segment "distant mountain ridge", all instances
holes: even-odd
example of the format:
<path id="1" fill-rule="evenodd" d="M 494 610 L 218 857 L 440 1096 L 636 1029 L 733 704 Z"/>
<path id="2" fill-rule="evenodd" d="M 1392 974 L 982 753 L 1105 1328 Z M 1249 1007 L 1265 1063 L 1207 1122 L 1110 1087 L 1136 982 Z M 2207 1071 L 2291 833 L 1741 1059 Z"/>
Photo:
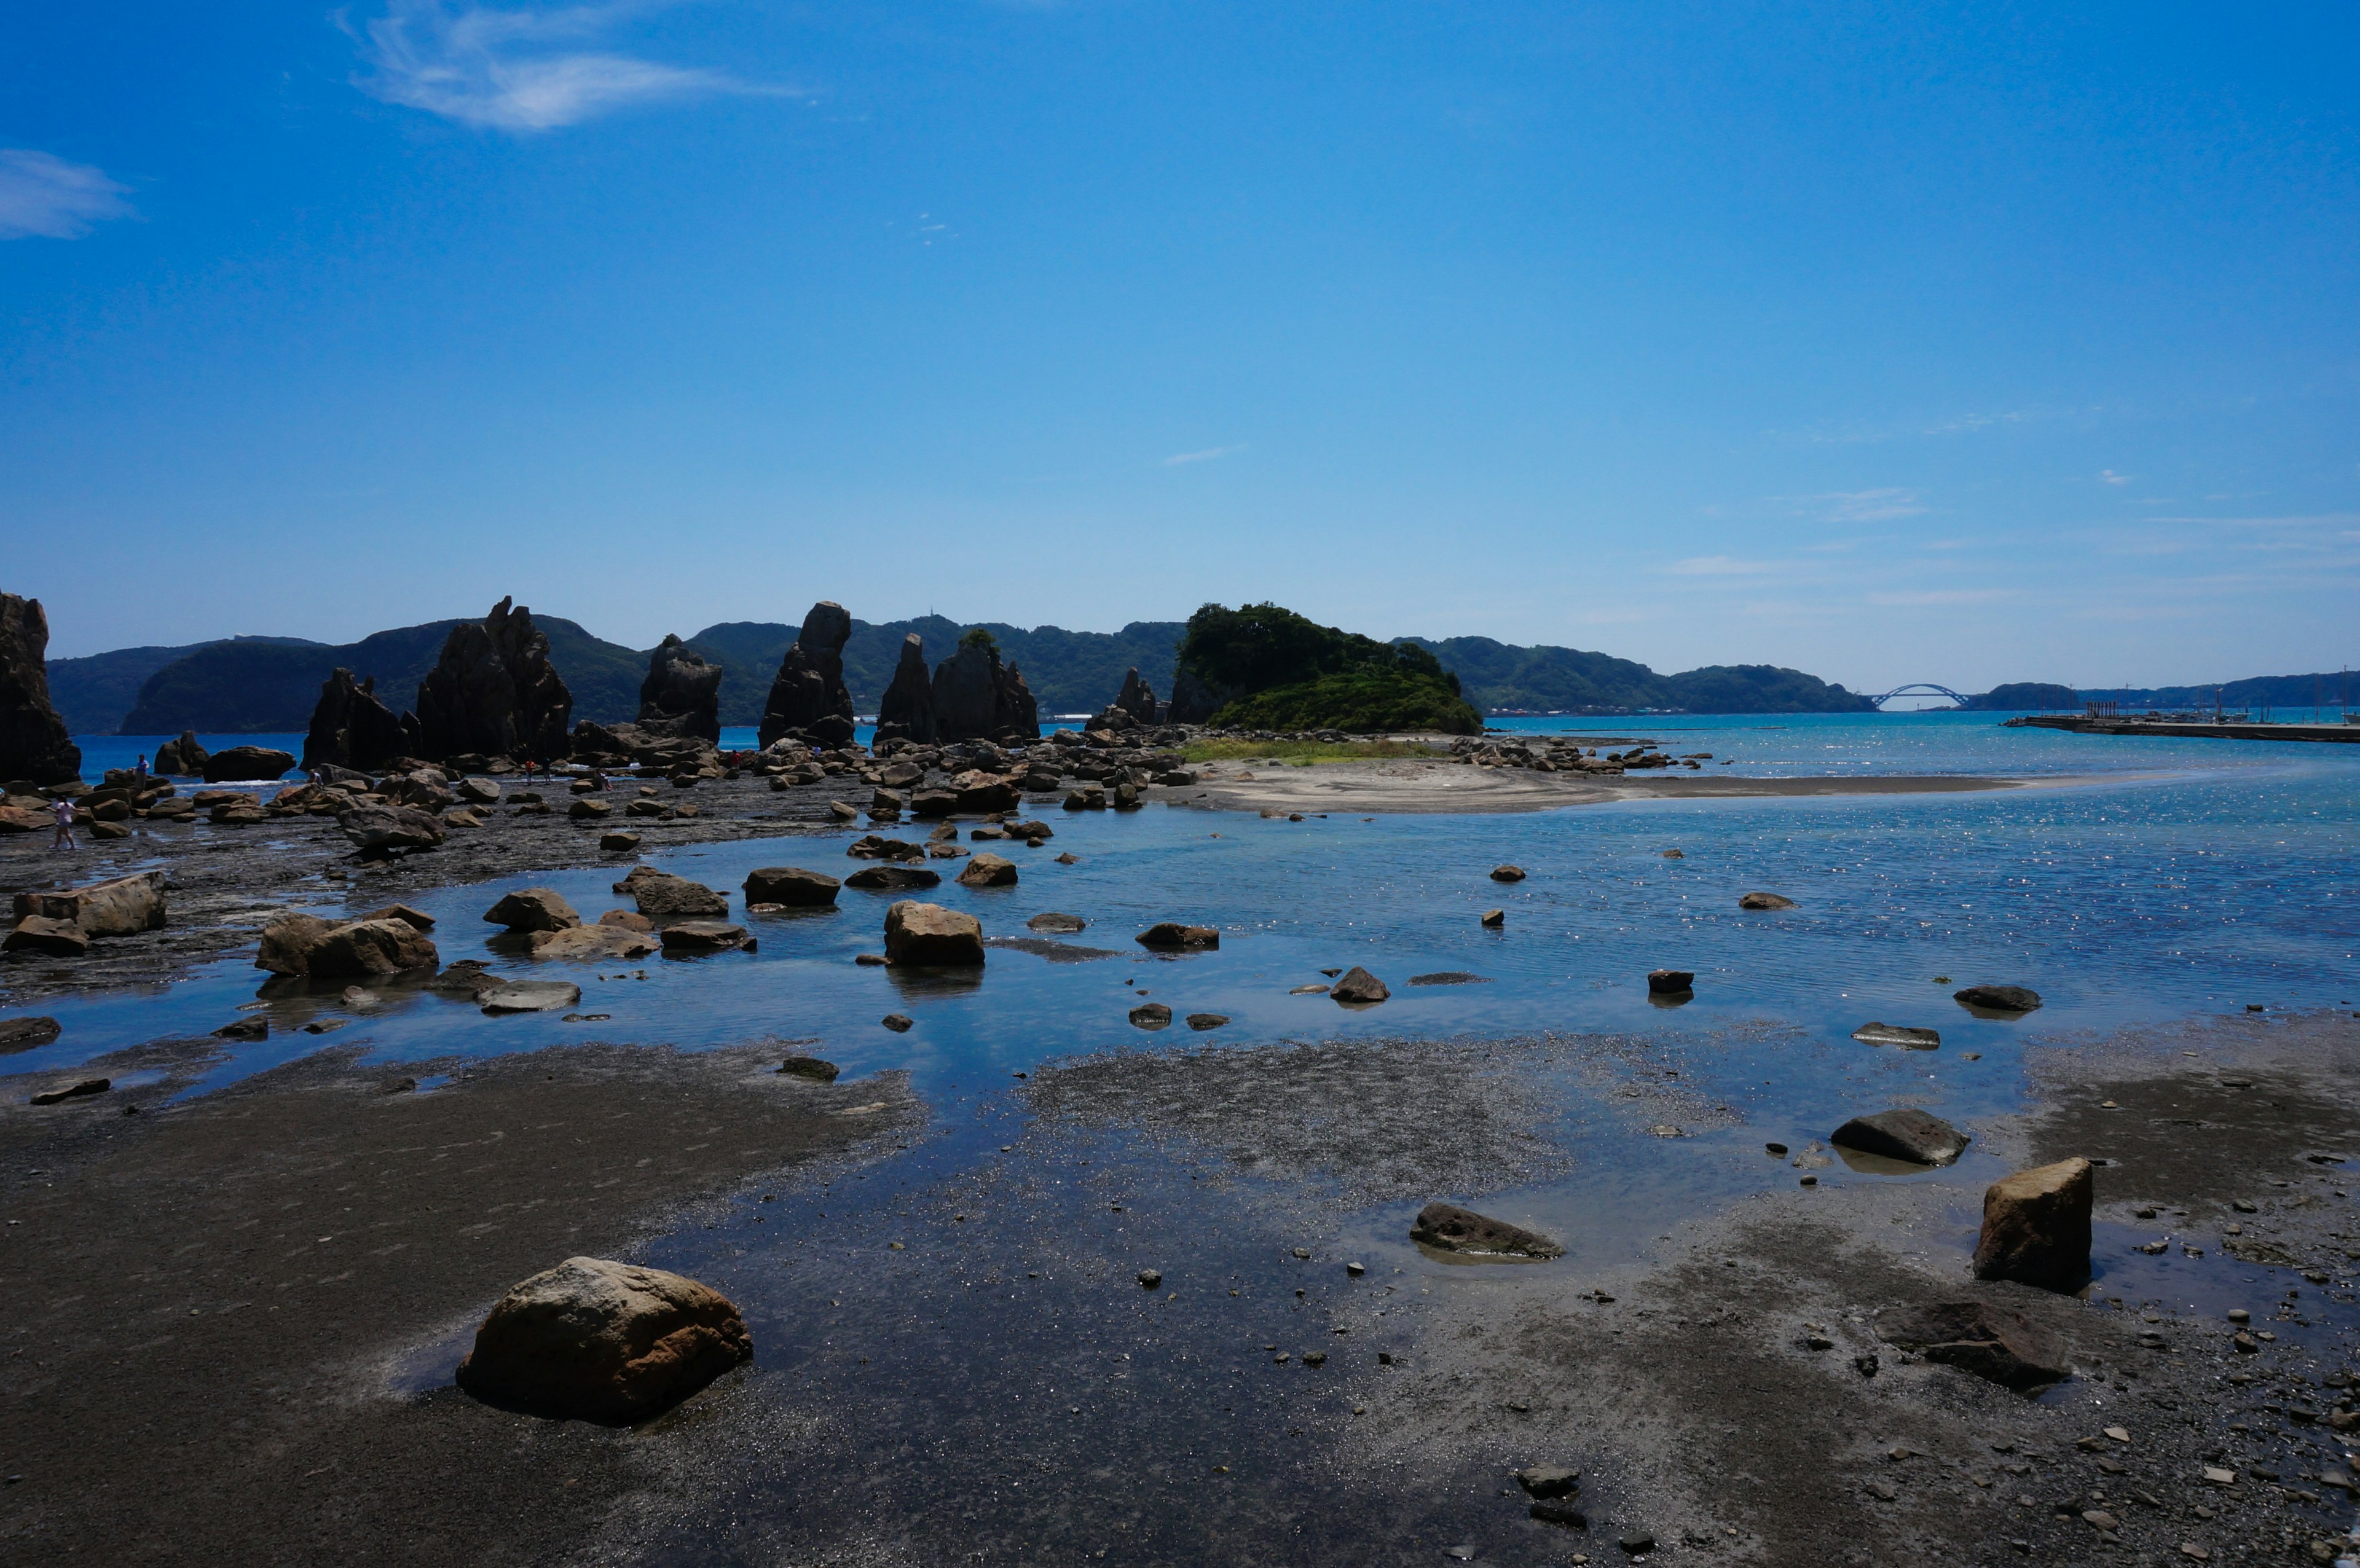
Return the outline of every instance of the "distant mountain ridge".
<path id="1" fill-rule="evenodd" d="M 322 681 L 339 665 L 377 679 L 378 693 L 398 710 L 414 706 L 416 691 L 458 619 L 377 632 L 344 646 L 272 637 L 243 637 L 190 645 L 138 647 L 49 663 L 52 697 L 75 734 L 283 733 L 305 730 Z M 1510 645 L 1484 637 L 1398 638 L 1433 651 L 1479 710 L 1598 716 L 1636 713 L 1869 712 L 1868 698 L 1800 671 L 1767 665 L 1710 666 L 1666 676 L 1633 660 L 1562 647 Z M 845 652 L 847 681 L 859 713 L 873 713 L 892 672 L 904 635 L 921 635 L 930 662 L 950 657 L 965 629 L 983 625 L 1023 673 L 1043 715 L 1093 712 L 1110 702 L 1131 668 L 1168 700 L 1185 622 L 1134 622 L 1111 634 L 959 621 L 934 615 L 885 623 L 856 621 Z M 563 616 L 535 615 L 574 700 L 574 716 L 608 724 L 633 719 L 650 653 L 604 640 Z M 797 631 L 790 623 L 727 622 L 706 626 L 686 641 L 727 671 L 719 695 L 723 724 L 756 725 L 780 660 Z M 2228 707 L 2310 706 L 2316 692 L 2334 703 L 2346 678 L 2341 672 L 2234 681 L 2219 689 Z M 2215 687 L 2076 692 L 2070 705 L 2093 697 L 2175 709 L 2211 704 Z M 2050 700 L 2066 688 L 2020 683 L 1990 695 L 2036 691 Z"/>

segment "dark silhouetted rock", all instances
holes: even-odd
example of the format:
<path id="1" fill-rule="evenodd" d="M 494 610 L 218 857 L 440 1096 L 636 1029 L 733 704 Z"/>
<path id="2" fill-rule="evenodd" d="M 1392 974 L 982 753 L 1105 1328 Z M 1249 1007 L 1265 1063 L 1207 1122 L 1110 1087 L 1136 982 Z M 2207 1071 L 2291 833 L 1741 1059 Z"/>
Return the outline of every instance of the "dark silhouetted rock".
<path id="1" fill-rule="evenodd" d="M 1545 1236 L 1447 1203 L 1429 1203 L 1416 1217 L 1410 1233 L 1414 1241 L 1442 1249 L 1476 1254 L 1548 1258 L 1563 1256 L 1564 1247 Z"/>
<path id="2" fill-rule="evenodd" d="M 1527 873 L 1522 868 L 1512 864 L 1497 866 L 1489 875 L 1491 880 L 1505 883 L 1519 882 L 1526 878 Z"/>
<path id="3" fill-rule="evenodd" d="M 689 648 L 676 635 L 669 634 L 651 654 L 649 672 L 642 682 L 637 728 L 650 736 L 695 738 L 717 745 L 720 732 L 717 692 L 724 675 L 724 667 L 711 663 Z"/>
<path id="4" fill-rule="evenodd" d="M 1140 944 L 1152 950 L 1196 950 L 1217 949 L 1219 945 L 1219 933 L 1217 928 L 1187 925 L 1177 922 L 1166 921 L 1158 923 L 1139 934 L 1136 940 Z"/>
<path id="5" fill-rule="evenodd" d="M 904 899 L 890 906 L 883 929 L 888 964 L 897 966 L 971 967 L 986 963 L 980 924 L 975 917 L 936 905 Z"/>
<path id="6" fill-rule="evenodd" d="M 1076 933 L 1086 929 L 1088 922 L 1080 917 L 1054 911 L 1032 916 L 1027 922 L 1028 928 L 1035 931 L 1046 933 Z"/>
<path id="7" fill-rule="evenodd" d="M 748 906 L 767 903 L 796 908 L 822 907 L 835 904 L 841 884 L 839 879 L 814 871 L 785 866 L 759 868 L 748 874 L 743 885 L 743 894 Z"/>
<path id="8" fill-rule="evenodd" d="M 1382 981 L 1360 966 L 1354 966 L 1335 981 L 1328 990 L 1332 1000 L 1344 1005 L 1371 1005 L 1386 1000 L 1390 995 L 1389 987 Z"/>
<path id="9" fill-rule="evenodd" d="M 865 867 L 845 879 L 845 887 L 866 891 L 903 891 L 931 888 L 939 886 L 942 877 L 936 872 L 922 867 L 899 865 L 880 865 Z"/>
<path id="10" fill-rule="evenodd" d="M 168 741 L 159 746 L 152 763 L 153 771 L 158 775 L 173 777 L 202 777 L 208 755 L 193 731 L 184 731 L 177 740 Z"/>
<path id="11" fill-rule="evenodd" d="M 60 1024 L 56 1018 L 37 1016 L 0 1019 L 0 1054 L 20 1051 L 49 1043 L 60 1038 L 62 1032 Z"/>
<path id="12" fill-rule="evenodd" d="M 2005 985 L 1977 985 L 1954 992 L 1954 1000 L 1971 1008 L 2006 1013 L 2023 1013 L 2038 1008 L 2043 1003 L 2038 994 L 2026 987 Z"/>
<path id="13" fill-rule="evenodd" d="M 787 1057 L 777 1071 L 781 1074 L 795 1076 L 821 1083 L 832 1083 L 838 1077 L 840 1070 L 837 1065 L 825 1060 L 807 1055 Z"/>
<path id="14" fill-rule="evenodd" d="M 1411 976 L 1408 984 L 1413 986 L 1451 985 L 1491 983 L 1487 978 L 1470 972 L 1446 971 Z"/>
<path id="15" fill-rule="evenodd" d="M 1159 724 L 1162 706 L 1153 690 L 1135 667 L 1129 669 L 1112 706 L 1125 712 L 1142 724 L 1151 726 Z"/>
<path id="16" fill-rule="evenodd" d="M 491 1404 L 556 1419 L 582 1419 L 617 1426 L 641 1421 L 670 1408 L 752 1356 L 751 1338 L 735 1305 L 710 1288 L 681 1275 L 580 1256 L 514 1286 L 491 1311 L 454 1377 L 461 1388 Z"/>
<path id="17" fill-rule="evenodd" d="M 279 749 L 243 745 L 208 755 L 202 775 L 208 783 L 277 779 L 296 767 L 295 756 Z"/>
<path id="18" fill-rule="evenodd" d="M 397 761 L 417 756 L 421 744 L 415 717 L 397 713 L 374 694 L 374 677 L 356 681 L 351 670 L 340 667 L 323 682 L 304 744 L 301 765 L 306 770 L 331 766 L 370 772 L 390 768 Z"/>
<path id="19" fill-rule="evenodd" d="M 716 920 L 687 920 L 666 925 L 661 931 L 661 945 L 666 953 L 691 953 L 726 951 L 751 947 L 753 943 L 744 928 L 728 922 Z"/>
<path id="20" fill-rule="evenodd" d="M 914 1027 L 914 1021 L 907 1015 L 894 1013 L 887 1015 L 880 1019 L 881 1026 L 895 1033 L 907 1032 Z"/>
<path id="21" fill-rule="evenodd" d="M 933 696 L 939 739 L 948 742 L 980 739 L 1026 740 L 1039 738 L 1037 707 L 1017 668 L 1002 663 L 996 643 L 979 627 L 966 633 L 954 655 L 936 668 L 933 683 Z"/>
<path id="22" fill-rule="evenodd" d="M 1650 994 L 1677 995 L 1692 991 L 1695 977 L 1692 972 L 1662 969 L 1651 972 L 1647 977 Z"/>
<path id="23" fill-rule="evenodd" d="M 29 1097 L 29 1103 L 35 1105 L 50 1105 L 68 1102 L 71 1100 L 108 1093 L 112 1086 L 110 1078 L 97 1078 L 81 1081 L 54 1090 L 36 1094 Z"/>
<path id="24" fill-rule="evenodd" d="M 758 733 L 759 746 L 767 751 L 779 738 L 792 735 L 828 746 L 849 746 L 854 735 L 854 707 L 843 678 L 843 650 L 851 634 L 851 618 L 841 605 L 825 600 L 814 605 L 803 621 L 798 637 L 784 655 L 770 691 Z"/>
<path id="25" fill-rule="evenodd" d="M 421 756 L 436 762 L 463 753 L 546 761 L 568 756 L 572 696 L 550 661 L 548 638 L 532 623 L 529 610 L 504 597 L 481 623 L 463 623 L 451 632 L 437 664 L 420 684 L 417 699 L 418 744 Z"/>
<path id="26" fill-rule="evenodd" d="M 81 751 L 71 741 L 67 727 L 51 702 L 45 662 L 49 628 L 40 602 L 0 592 L 0 780 L 26 780 L 43 785 L 71 783 L 80 778 Z"/>
<path id="27" fill-rule="evenodd" d="M 1782 896 L 1765 892 L 1750 892 L 1741 896 L 1738 901 L 1741 909 L 1751 910 L 1778 910 L 1797 908 L 1796 902 Z"/>
<path id="28" fill-rule="evenodd" d="M 939 736 L 932 683 L 923 654 L 923 638 L 913 632 L 904 637 L 893 677 L 879 702 L 877 740 L 900 738 L 932 745 Z"/>
<path id="29" fill-rule="evenodd" d="M 1978 1279 L 2005 1279 L 2063 1293 L 2078 1290 L 2089 1279 L 2094 1182 L 2092 1164 L 2086 1160 L 2074 1158 L 2010 1174 L 1986 1190 L 1982 1227 L 1972 1263 Z"/>
<path id="30" fill-rule="evenodd" d="M 1851 1118 L 1830 1136 L 1830 1141 L 1858 1151 L 1930 1166 L 1954 1163 L 1971 1141 L 1970 1137 L 1945 1121 L 1918 1107 L 1901 1107 L 1869 1116 Z"/>
<path id="31" fill-rule="evenodd" d="M 1200 724 L 1207 722 L 1236 693 L 1224 690 L 1215 690 L 1185 665 L 1175 670 L 1172 695 L 1166 713 L 1167 721 L 1174 724 Z"/>
<path id="32" fill-rule="evenodd" d="M 1881 1337 L 1928 1360 L 1955 1366 L 1988 1380 L 2021 1392 L 2061 1382 L 2070 1375 L 2070 1363 L 2060 1337 L 2013 1309 L 1977 1301 L 1954 1301 L 1928 1304 L 1885 1315 L 1877 1325 Z"/>
<path id="33" fill-rule="evenodd" d="M 1500 929 L 1504 927 L 1505 910 L 1501 909 L 1494 909 L 1484 912 L 1480 918 L 1480 924 L 1486 928 Z"/>
<path id="34" fill-rule="evenodd" d="M 577 911 L 553 888 L 533 887 L 512 891 L 497 901 L 482 917 L 486 921 L 525 932 L 564 931 L 583 924 Z"/>
<path id="35" fill-rule="evenodd" d="M 1230 1021 L 1229 1016 L 1208 1013 L 1193 1013 L 1186 1016 L 1185 1022 L 1192 1030 L 1200 1032 L 1211 1030 L 1225 1026 Z"/>
<path id="36" fill-rule="evenodd" d="M 639 912 L 655 921 L 711 918 L 727 914 L 727 896 L 705 885 L 666 873 L 643 868 L 628 878 Z"/>
<path id="37" fill-rule="evenodd" d="M 1134 1027 L 1152 1031 L 1168 1028 L 1174 1018 L 1173 1010 L 1164 1004 L 1150 1002 L 1134 1007 L 1128 1014 L 1128 1019 Z"/>

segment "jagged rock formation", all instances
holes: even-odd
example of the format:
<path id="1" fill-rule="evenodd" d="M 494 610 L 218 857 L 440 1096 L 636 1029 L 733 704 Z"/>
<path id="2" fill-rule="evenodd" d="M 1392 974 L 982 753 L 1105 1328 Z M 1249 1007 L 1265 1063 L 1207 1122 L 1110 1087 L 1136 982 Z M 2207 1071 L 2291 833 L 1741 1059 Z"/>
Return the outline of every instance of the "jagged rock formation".
<path id="1" fill-rule="evenodd" d="M 1114 704 L 1127 712 L 1142 724 L 1152 726 L 1158 722 L 1159 705 L 1157 697 L 1151 687 L 1142 680 L 1137 668 L 1133 666 L 1128 672 Z"/>
<path id="2" fill-rule="evenodd" d="M 0 592 L 0 781 L 30 781 L 40 784 L 64 783 L 80 779 L 81 753 L 50 701 L 45 658 L 49 629 L 40 602 Z"/>
<path id="3" fill-rule="evenodd" d="M 651 736 L 697 737 L 716 745 L 719 739 L 718 691 L 725 670 L 687 648 L 679 636 L 668 634 L 651 656 L 649 673 L 641 687 L 637 727 Z"/>
<path id="4" fill-rule="evenodd" d="M 1032 739 L 1040 736 L 1036 703 L 1015 665 L 1002 665 L 997 646 L 988 632 L 976 630 L 964 637 L 956 652 L 936 668 L 932 689 L 939 739 L 946 742 L 978 739 Z"/>
<path id="5" fill-rule="evenodd" d="M 397 713 L 374 694 L 374 676 L 356 682 L 349 670 L 338 667 L 324 683 L 307 734 L 301 764 L 306 769 L 329 765 L 374 772 L 399 758 L 417 755 L 421 741 L 415 716 Z"/>
<path id="6" fill-rule="evenodd" d="M 532 625 L 530 611 L 504 596 L 482 623 L 465 623 L 452 630 L 437 665 L 421 682 L 418 695 L 418 756 L 436 761 L 464 754 L 551 760 L 567 756 L 572 696 L 551 663 L 548 638 Z"/>
<path id="7" fill-rule="evenodd" d="M 159 776 L 202 776 L 210 756 L 192 730 L 185 730 L 178 739 L 164 742 L 158 748 L 153 764 L 153 771 Z"/>
<path id="8" fill-rule="evenodd" d="M 1230 699 L 1231 693 L 1211 688 L 1193 671 L 1184 667 L 1176 670 L 1165 722 L 1175 724 L 1200 724 L 1208 722 L 1214 713 Z"/>
<path id="9" fill-rule="evenodd" d="M 900 739 L 930 744 L 939 739 L 938 720 L 921 637 L 914 633 L 905 636 L 891 681 L 880 699 L 877 740 Z"/>
<path id="10" fill-rule="evenodd" d="M 778 739 L 791 734 L 825 745 L 841 746 L 851 743 L 854 730 L 853 702 L 843 678 L 843 650 L 851 635 L 851 618 L 840 604 L 826 600 L 814 604 L 803 621 L 797 641 L 787 649 L 773 684 L 758 734 L 759 746 L 766 749 Z"/>

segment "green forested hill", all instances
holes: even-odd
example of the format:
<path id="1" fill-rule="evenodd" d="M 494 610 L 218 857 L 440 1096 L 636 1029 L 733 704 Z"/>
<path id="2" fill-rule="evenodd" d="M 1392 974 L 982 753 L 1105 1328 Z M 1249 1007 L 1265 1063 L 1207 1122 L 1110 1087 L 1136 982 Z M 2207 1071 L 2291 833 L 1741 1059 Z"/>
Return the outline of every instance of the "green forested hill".
<path id="1" fill-rule="evenodd" d="M 1466 696 L 1486 713 L 1507 711 L 1579 713 L 1612 713 L 1642 711 L 1710 713 L 1834 712 L 1871 711 L 1873 705 L 1863 697 L 1799 671 L 1766 665 L 1712 666 L 1666 677 L 1637 662 L 1601 654 L 1544 645 L 1520 648 L 1477 636 L 1437 640 L 1413 638 L 1459 676 Z"/>

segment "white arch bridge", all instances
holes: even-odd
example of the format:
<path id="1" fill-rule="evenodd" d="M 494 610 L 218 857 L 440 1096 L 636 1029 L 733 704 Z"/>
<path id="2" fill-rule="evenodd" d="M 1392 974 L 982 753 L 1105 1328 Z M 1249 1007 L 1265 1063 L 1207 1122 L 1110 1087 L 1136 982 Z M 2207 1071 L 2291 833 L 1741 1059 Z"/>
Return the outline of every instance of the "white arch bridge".
<path id="1" fill-rule="evenodd" d="M 1939 696 L 1949 699 L 1959 708 L 1968 707 L 1970 697 L 1936 683 L 1919 682 L 1904 685 L 1882 694 L 1868 695 L 1868 700 L 1880 709 L 1895 699 L 1907 696 Z"/>

